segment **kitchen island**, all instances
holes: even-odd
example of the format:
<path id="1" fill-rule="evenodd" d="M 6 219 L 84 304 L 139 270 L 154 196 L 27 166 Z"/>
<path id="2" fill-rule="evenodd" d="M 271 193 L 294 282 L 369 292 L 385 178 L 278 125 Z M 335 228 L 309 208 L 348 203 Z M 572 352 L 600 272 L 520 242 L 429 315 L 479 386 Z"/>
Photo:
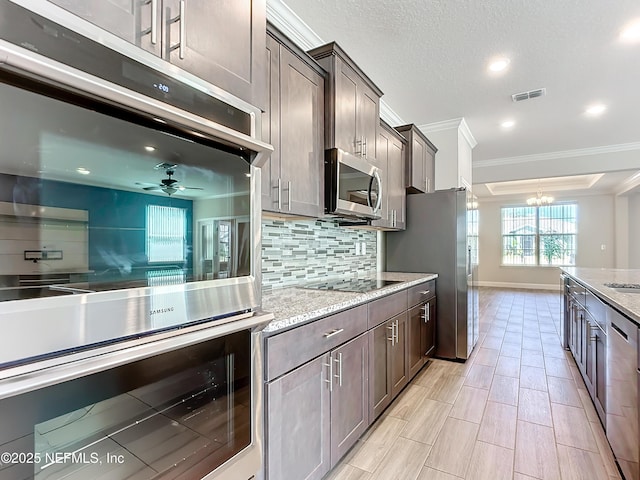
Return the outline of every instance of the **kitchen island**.
<path id="1" fill-rule="evenodd" d="M 564 300 L 564 314 L 563 345 L 570 350 L 596 409 L 617 462 L 626 479 L 640 480 L 640 433 L 638 411 L 638 386 L 640 379 L 640 360 L 638 354 L 638 346 L 640 319 L 640 270 L 580 268 L 563 268 Z"/>

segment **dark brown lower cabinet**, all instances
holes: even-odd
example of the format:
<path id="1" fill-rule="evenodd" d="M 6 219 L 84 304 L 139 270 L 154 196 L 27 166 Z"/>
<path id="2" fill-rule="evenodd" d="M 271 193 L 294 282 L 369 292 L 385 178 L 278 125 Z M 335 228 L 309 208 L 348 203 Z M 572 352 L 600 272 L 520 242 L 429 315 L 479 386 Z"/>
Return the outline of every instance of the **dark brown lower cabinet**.
<path id="1" fill-rule="evenodd" d="M 362 334 L 328 353 L 267 384 L 267 459 L 268 479 L 273 480 L 299 479 L 304 480 L 321 479 L 340 459 L 358 439 L 368 426 L 368 344 L 366 334 Z"/>
<path id="2" fill-rule="evenodd" d="M 326 354 L 267 384 L 267 458 L 268 478 L 272 480 L 297 479 L 321 479 L 330 469 L 330 412 L 331 392 L 327 383 L 330 355 Z"/>
<path id="3" fill-rule="evenodd" d="M 428 357 L 433 355 L 435 351 L 436 315 L 436 299 L 434 297 L 422 303 L 414 306 L 409 310 L 408 348 L 409 370 L 409 378 L 412 378 L 424 365 Z"/>
<path id="4" fill-rule="evenodd" d="M 371 422 L 386 408 L 400 391 L 407 385 L 409 378 L 409 359 L 407 354 L 408 348 L 408 312 L 404 312 L 381 324 L 369 331 L 369 361 L 370 367 L 369 372 L 370 418 Z"/>

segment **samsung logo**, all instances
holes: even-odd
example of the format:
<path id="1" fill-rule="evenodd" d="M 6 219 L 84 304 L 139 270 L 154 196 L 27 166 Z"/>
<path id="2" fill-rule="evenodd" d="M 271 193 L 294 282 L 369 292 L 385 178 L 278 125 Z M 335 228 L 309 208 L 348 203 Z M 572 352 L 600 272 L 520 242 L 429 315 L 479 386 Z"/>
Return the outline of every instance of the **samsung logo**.
<path id="1" fill-rule="evenodd" d="M 166 313 L 175 311 L 173 306 L 170 307 L 162 308 L 152 310 L 151 309 L 149 313 L 151 317 L 152 316 L 158 314 Z"/>

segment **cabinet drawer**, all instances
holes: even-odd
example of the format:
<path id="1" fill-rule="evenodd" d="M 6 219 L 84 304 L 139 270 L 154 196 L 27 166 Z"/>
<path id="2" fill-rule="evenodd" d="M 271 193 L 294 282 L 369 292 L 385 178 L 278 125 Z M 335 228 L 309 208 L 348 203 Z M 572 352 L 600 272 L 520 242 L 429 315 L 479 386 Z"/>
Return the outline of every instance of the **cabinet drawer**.
<path id="1" fill-rule="evenodd" d="M 367 330 L 367 305 L 361 305 L 354 308 L 335 314 L 275 336 L 266 339 L 266 358 L 265 373 L 267 381 L 271 380 L 357 336 Z"/>
<path id="2" fill-rule="evenodd" d="M 596 321 L 601 328 L 606 331 L 606 313 L 607 307 L 605 303 L 604 303 L 591 292 L 589 290 L 585 290 L 585 307 L 588 312 L 595 322 Z"/>
<path id="3" fill-rule="evenodd" d="M 372 328 L 385 321 L 403 312 L 408 309 L 407 296 L 407 289 L 399 292 L 395 293 L 373 301 L 368 304 L 368 328 Z"/>
<path id="4" fill-rule="evenodd" d="M 569 278 L 567 284 L 568 292 L 580 305 L 585 306 L 585 295 L 586 289 L 580 284 L 573 279 Z"/>
<path id="5" fill-rule="evenodd" d="M 435 280 L 431 280 L 412 287 L 408 291 L 408 302 L 409 307 L 416 305 L 436 296 L 436 287 Z"/>

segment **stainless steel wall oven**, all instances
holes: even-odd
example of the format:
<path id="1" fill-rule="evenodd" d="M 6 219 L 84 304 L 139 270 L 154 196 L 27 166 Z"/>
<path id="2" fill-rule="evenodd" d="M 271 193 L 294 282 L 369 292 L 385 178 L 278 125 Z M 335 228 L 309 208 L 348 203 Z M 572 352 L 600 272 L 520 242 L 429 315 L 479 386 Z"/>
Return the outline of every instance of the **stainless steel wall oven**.
<path id="1" fill-rule="evenodd" d="M 272 148 L 257 139 L 259 110 L 226 93 L 79 20 L 78 26 L 48 3 L 0 0 L 0 327 L 0 410 L 11 419 L 1 429 L 0 450 L 22 454 L 17 460 L 45 458 L 30 467 L 1 459 L 0 478 L 60 478 L 69 474 L 95 479 L 102 470 L 84 461 L 64 462 L 65 456 L 88 451 L 104 461 L 110 455 L 131 459 L 123 478 L 199 478 L 212 471 L 223 472 L 241 450 L 249 453 L 251 467 L 237 467 L 232 478 L 249 478 L 259 465 L 259 413 L 261 364 L 257 330 L 269 317 L 260 313 L 260 169 Z M 151 447 L 145 434 L 168 443 Z"/>

